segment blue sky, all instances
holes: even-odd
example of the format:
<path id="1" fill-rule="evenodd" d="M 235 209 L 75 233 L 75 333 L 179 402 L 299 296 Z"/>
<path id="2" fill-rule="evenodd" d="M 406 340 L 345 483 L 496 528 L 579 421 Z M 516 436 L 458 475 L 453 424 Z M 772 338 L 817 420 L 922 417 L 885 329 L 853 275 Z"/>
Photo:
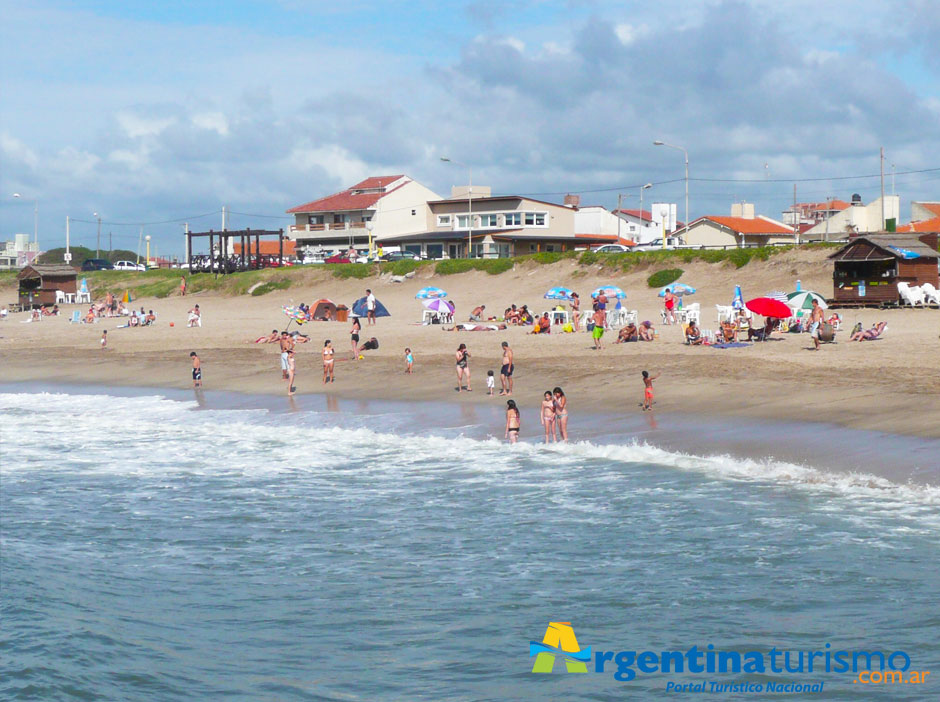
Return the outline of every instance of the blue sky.
<path id="1" fill-rule="evenodd" d="M 543 195 L 582 192 L 582 203 L 614 206 L 619 188 L 634 207 L 638 185 L 655 182 L 648 200 L 683 201 L 682 154 L 651 145 L 657 137 L 689 149 L 692 216 L 727 213 L 733 201 L 748 200 L 773 218 L 791 201 L 795 181 L 799 200 L 878 196 L 878 179 L 809 180 L 878 173 L 878 147 L 885 146 L 888 173 L 940 168 L 940 17 L 934 0 L 819 2 L 804 0 L 663 0 L 659 3 L 525 0 L 489 2 L 242 0 L 137 2 L 0 1 L 0 57 L 5 67 L 0 103 L 0 240 L 32 228 L 32 201 L 39 200 L 41 244 L 62 245 L 65 216 L 91 221 L 99 211 L 117 246 L 136 248 L 140 222 L 160 222 L 228 209 L 266 217 L 232 216 L 231 226 L 272 227 L 285 225 L 284 210 L 372 175 L 406 173 L 443 195 L 466 178 L 461 169 L 439 162 L 442 154 L 473 165 L 475 181 L 496 191 Z M 911 199 L 940 200 L 940 172 L 896 176 L 904 219 Z M 163 253 L 181 253 L 181 226 L 172 222 L 144 226 Z M 94 244 L 96 225 L 79 221 L 73 227 L 73 241 Z M 219 215 L 191 220 L 194 228 L 219 227 Z"/>

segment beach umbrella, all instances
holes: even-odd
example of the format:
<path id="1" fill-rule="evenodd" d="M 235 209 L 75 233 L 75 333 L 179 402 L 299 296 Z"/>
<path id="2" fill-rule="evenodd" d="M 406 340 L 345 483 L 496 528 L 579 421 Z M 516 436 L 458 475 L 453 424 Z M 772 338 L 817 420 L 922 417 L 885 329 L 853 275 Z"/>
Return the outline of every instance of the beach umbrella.
<path id="1" fill-rule="evenodd" d="M 812 309 L 812 300 L 814 299 L 818 301 L 820 308 L 824 309 L 828 308 L 824 297 L 816 292 L 810 291 L 799 291 L 787 295 L 786 305 L 795 310 L 800 309 L 807 310 Z"/>
<path id="2" fill-rule="evenodd" d="M 547 299 L 568 300 L 572 299 L 573 291 L 563 286 L 554 286 L 545 293 L 544 298 Z"/>
<path id="3" fill-rule="evenodd" d="M 361 317 L 367 317 L 366 297 L 362 297 L 354 302 L 352 306 L 352 311 L 354 315 Z M 381 302 L 376 299 L 375 310 L 375 317 L 385 317 L 390 316 L 390 314 Z"/>
<path id="4" fill-rule="evenodd" d="M 416 299 L 432 299 L 447 297 L 447 292 L 437 287 L 431 286 L 426 286 L 418 291 L 416 295 Z"/>
<path id="5" fill-rule="evenodd" d="M 307 321 L 306 313 L 298 307 L 290 305 L 285 305 L 281 307 L 284 314 L 289 317 L 289 321 L 285 329 L 289 327 L 290 323 L 294 321 L 299 325 L 300 325 Z"/>
<path id="6" fill-rule="evenodd" d="M 79 292 L 84 293 L 88 293 L 87 281 L 84 277 L 81 281 Z"/>
<path id="7" fill-rule="evenodd" d="M 744 303 L 741 289 L 740 285 L 736 285 L 735 287 L 733 299 L 731 306 L 734 309 L 741 309 L 744 307 Z"/>
<path id="8" fill-rule="evenodd" d="M 691 295 L 696 293 L 696 289 L 684 283 L 673 283 L 662 288 L 658 295 L 660 297 L 664 297 L 667 291 L 671 291 L 675 296 L 680 297 L 687 295 Z"/>
<path id="9" fill-rule="evenodd" d="M 611 285 L 602 286 L 594 290 L 591 294 L 591 298 L 597 298 L 601 293 L 605 294 L 608 298 L 613 297 L 620 299 L 626 298 L 626 293 L 619 287 Z"/>
<path id="10" fill-rule="evenodd" d="M 772 292 L 767 293 L 764 297 L 768 297 L 772 300 L 776 300 L 783 303 L 783 304 L 787 304 L 787 294 L 781 290 L 775 290 Z"/>
<path id="11" fill-rule="evenodd" d="M 445 300 L 437 298 L 439 299 L 434 299 L 423 301 L 422 304 L 426 309 L 438 312 L 445 312 L 449 314 L 453 313 L 455 308 L 452 304 Z"/>
<path id="12" fill-rule="evenodd" d="M 745 304 L 746 308 L 761 316 L 785 319 L 792 316 L 792 312 L 788 306 L 782 302 L 766 297 L 761 297 L 750 300 Z"/>

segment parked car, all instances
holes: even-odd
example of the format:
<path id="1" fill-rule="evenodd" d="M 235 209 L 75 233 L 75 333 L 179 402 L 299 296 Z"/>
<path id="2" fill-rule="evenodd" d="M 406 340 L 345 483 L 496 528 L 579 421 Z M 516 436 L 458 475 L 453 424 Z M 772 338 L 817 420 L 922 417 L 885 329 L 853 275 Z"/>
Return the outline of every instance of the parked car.
<path id="1" fill-rule="evenodd" d="M 666 243 L 663 247 L 663 239 L 661 237 L 639 245 L 636 247 L 641 250 L 672 249 L 679 248 L 681 242 L 678 237 L 666 237 Z"/>
<path id="2" fill-rule="evenodd" d="M 416 261 L 420 260 L 420 256 L 410 251 L 394 251 L 385 254 L 379 258 L 380 261 L 387 262 L 405 260 L 412 260 Z"/>
<path id="3" fill-rule="evenodd" d="M 87 259 L 82 263 L 81 270 L 84 271 L 113 270 L 114 266 L 111 262 L 105 259 Z"/>
<path id="4" fill-rule="evenodd" d="M 116 270 L 133 271 L 145 271 L 146 267 L 142 264 L 138 264 L 131 261 L 121 260 L 114 263 L 112 267 Z"/>
<path id="5" fill-rule="evenodd" d="M 324 263 L 330 264 L 334 264 L 351 263 L 350 259 L 346 253 L 340 253 L 329 257 L 325 259 Z"/>
<path id="6" fill-rule="evenodd" d="M 628 252 L 632 250 L 630 247 L 625 246 L 621 244 L 607 244 L 599 247 L 594 250 L 597 253 L 621 253 Z"/>

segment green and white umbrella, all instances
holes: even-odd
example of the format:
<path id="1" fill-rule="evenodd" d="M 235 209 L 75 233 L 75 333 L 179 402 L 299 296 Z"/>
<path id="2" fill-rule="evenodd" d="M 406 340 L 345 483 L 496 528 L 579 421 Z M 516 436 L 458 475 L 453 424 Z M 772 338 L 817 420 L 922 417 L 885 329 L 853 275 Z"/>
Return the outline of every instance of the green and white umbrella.
<path id="1" fill-rule="evenodd" d="M 812 302 L 814 299 L 818 301 L 820 308 L 824 309 L 828 308 L 824 297 L 816 292 L 808 291 L 800 291 L 787 294 L 787 305 L 794 310 L 807 310 L 812 309 Z"/>

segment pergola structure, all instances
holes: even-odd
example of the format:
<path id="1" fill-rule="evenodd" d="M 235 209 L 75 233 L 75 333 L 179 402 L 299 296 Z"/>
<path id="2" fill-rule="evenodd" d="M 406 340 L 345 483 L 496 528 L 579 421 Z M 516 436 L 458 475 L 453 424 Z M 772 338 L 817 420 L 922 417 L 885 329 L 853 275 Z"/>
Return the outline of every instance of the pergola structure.
<path id="1" fill-rule="evenodd" d="M 262 238 L 278 238 L 278 253 L 275 259 L 279 265 L 283 265 L 284 257 L 284 230 L 246 230 L 234 230 L 199 232 L 186 232 L 186 259 L 191 271 L 203 270 L 208 272 L 225 273 L 259 269 L 265 267 L 262 258 L 260 242 Z M 209 238 L 209 252 L 208 256 L 198 255 L 194 263 L 193 242 L 195 238 Z M 227 253 L 234 250 L 236 242 L 240 244 L 239 253 Z"/>

